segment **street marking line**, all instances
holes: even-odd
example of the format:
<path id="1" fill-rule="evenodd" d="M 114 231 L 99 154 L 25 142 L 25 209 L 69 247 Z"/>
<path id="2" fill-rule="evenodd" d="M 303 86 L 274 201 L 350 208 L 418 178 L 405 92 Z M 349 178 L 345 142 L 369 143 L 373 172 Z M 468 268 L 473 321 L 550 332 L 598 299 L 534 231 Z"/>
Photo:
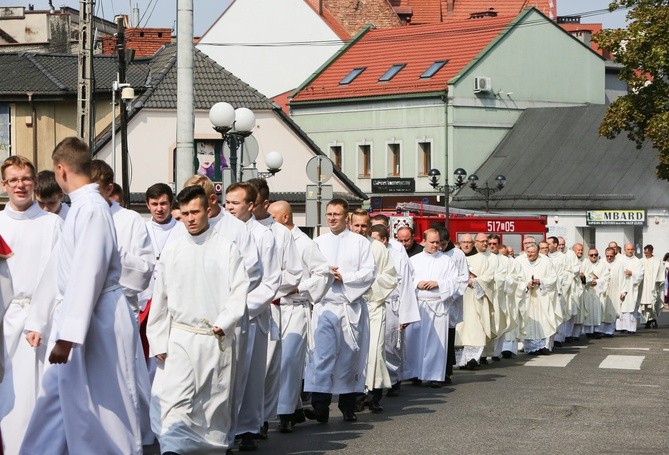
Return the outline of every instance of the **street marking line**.
<path id="1" fill-rule="evenodd" d="M 628 385 L 640 387 L 641 387 L 660 388 L 661 386 L 660 385 L 656 385 L 638 384 L 628 384 Z"/>
<path id="2" fill-rule="evenodd" d="M 576 354 L 552 354 L 548 356 L 539 356 L 532 359 L 526 362 L 524 366 L 543 367 L 566 367 L 575 356 L 576 358 Z"/>
<path id="3" fill-rule="evenodd" d="M 662 350 L 665 352 L 669 352 L 669 349 L 666 348 Z"/>
<path id="4" fill-rule="evenodd" d="M 613 355 L 609 355 L 600 363 L 599 368 L 604 369 L 613 369 L 636 370 L 640 370 L 642 362 L 644 362 L 645 356 L 614 355 Z"/>
<path id="5" fill-rule="evenodd" d="M 644 351 L 648 351 L 651 349 L 649 348 L 643 348 L 625 347 L 602 347 L 603 350 L 627 350 Z"/>
<path id="6" fill-rule="evenodd" d="M 586 349 L 590 346 L 569 346 L 569 348 L 585 349 Z"/>

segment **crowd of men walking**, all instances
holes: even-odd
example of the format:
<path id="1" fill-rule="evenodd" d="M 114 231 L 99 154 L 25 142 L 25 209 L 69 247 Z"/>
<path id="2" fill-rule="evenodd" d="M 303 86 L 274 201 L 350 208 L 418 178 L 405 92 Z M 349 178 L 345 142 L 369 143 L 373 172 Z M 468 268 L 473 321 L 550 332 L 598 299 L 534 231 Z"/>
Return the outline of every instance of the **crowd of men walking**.
<path id="1" fill-rule="evenodd" d="M 403 380 L 438 388 L 450 382 L 454 367 L 473 369 L 489 361 L 519 354 L 541 355 L 581 337 L 613 336 L 615 331 L 635 332 L 639 320 L 651 327 L 661 309 L 666 266 L 647 244 L 644 259 L 635 258 L 633 245 L 625 245 L 623 251 L 612 241 L 601 260 L 598 250 L 578 244 L 565 251 L 564 238 L 525 239 L 518 258 L 492 233 L 464 234 L 455 245 L 444 228 L 426 230 L 419 245 L 408 226 L 393 233 L 387 217 L 349 208 L 345 199 L 334 199 L 327 204 L 326 219 L 329 232 L 312 240 L 294 224 L 291 205 L 284 201 L 271 202 L 267 183 L 260 178 L 228 186 L 221 206 L 211 180 L 195 174 L 175 197 L 169 185 L 157 183 L 145 192 L 150 221 L 119 204 L 112 168 L 102 160 L 92 160 L 84 142 L 68 137 L 53 152 L 54 171 L 37 172 L 29 159 L 13 155 L 2 164 L 2 185 L 10 200 L 0 215 L 0 286 L 3 354 L 0 365 L 0 425 L 4 454 L 138 454 L 157 437 L 163 454 L 220 453 L 234 448 L 252 452 L 267 434 L 268 422 L 278 419 L 278 430 L 286 434 L 307 419 L 328 423 L 333 394 L 344 421 L 355 422 L 359 411 L 383 412 L 382 397 L 398 395 Z M 302 408 L 302 393 L 309 393 L 311 407 Z M 71 206 L 61 203 L 64 193 L 69 196 Z"/>

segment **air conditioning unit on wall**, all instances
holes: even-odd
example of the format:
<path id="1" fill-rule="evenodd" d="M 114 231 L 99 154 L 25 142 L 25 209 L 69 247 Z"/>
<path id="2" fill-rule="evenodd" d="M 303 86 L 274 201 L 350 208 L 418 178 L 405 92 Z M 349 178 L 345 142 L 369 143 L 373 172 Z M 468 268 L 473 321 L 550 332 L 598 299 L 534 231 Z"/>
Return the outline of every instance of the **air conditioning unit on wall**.
<path id="1" fill-rule="evenodd" d="M 475 82 L 474 93 L 487 93 L 492 91 L 492 82 L 490 77 L 476 77 L 474 81 Z"/>

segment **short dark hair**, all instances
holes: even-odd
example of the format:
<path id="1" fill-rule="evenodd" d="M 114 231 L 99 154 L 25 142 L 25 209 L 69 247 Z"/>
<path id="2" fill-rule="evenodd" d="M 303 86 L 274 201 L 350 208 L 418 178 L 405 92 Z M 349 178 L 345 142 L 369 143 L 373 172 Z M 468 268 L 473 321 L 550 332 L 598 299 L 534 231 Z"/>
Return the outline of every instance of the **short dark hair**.
<path id="1" fill-rule="evenodd" d="M 104 161 L 99 159 L 91 160 L 91 180 L 96 183 L 107 186 L 114 183 L 114 174 L 113 170 L 109 164 Z"/>
<path id="2" fill-rule="evenodd" d="M 389 226 L 389 217 L 383 214 L 378 214 L 374 216 L 373 215 L 372 220 L 377 221 L 382 221 L 382 222 L 385 226 Z"/>
<path id="3" fill-rule="evenodd" d="M 490 240 L 494 239 L 498 241 L 502 240 L 501 239 L 500 235 L 496 234 L 488 234 L 487 238 Z"/>
<path id="4" fill-rule="evenodd" d="M 248 203 L 255 203 L 257 198 L 257 194 L 258 194 L 257 190 L 254 186 L 247 182 L 237 182 L 227 187 L 225 194 L 235 190 L 242 189 L 245 191 L 245 196 L 244 200 Z"/>
<path id="5" fill-rule="evenodd" d="M 31 172 L 33 179 L 36 173 L 35 167 L 31 161 L 28 158 L 21 155 L 12 155 L 5 159 L 1 167 L 2 177 L 4 180 L 5 176 L 5 171 L 8 167 L 13 166 L 20 168 L 28 168 Z"/>
<path id="6" fill-rule="evenodd" d="M 198 185 L 190 185 L 192 186 L 187 186 L 180 191 L 176 198 L 179 206 L 185 205 L 192 201 L 196 199 L 200 199 L 204 208 L 207 209 L 209 205 L 208 204 L 208 199 L 205 190 L 202 186 Z"/>
<path id="7" fill-rule="evenodd" d="M 554 244 L 559 244 L 559 239 L 555 236 L 551 236 L 547 238 L 547 240 L 551 240 L 549 241 L 556 243 Z"/>
<path id="8" fill-rule="evenodd" d="M 77 137 L 67 137 L 57 144 L 52 154 L 52 160 L 55 165 L 62 164 L 66 165 L 76 174 L 82 175 L 90 177 L 91 171 L 91 155 L 87 144 L 81 139 Z"/>
<path id="9" fill-rule="evenodd" d="M 438 233 L 439 234 L 440 242 L 446 241 L 450 240 L 450 235 L 448 229 L 442 226 L 439 226 L 434 228 Z"/>
<path id="10" fill-rule="evenodd" d="M 389 232 L 387 228 L 383 225 L 381 224 L 377 224 L 372 226 L 371 225 L 370 232 L 374 232 L 378 233 L 381 238 L 385 239 L 389 239 Z"/>
<path id="11" fill-rule="evenodd" d="M 38 173 L 36 179 L 36 185 L 34 191 L 35 196 L 41 199 L 47 199 L 55 195 L 63 196 L 63 192 L 62 190 L 56 181 L 54 172 L 50 170 L 45 170 Z"/>
<path id="12" fill-rule="evenodd" d="M 332 205 L 344 207 L 344 211 L 348 213 L 349 209 L 349 205 L 347 201 L 341 198 L 334 198 L 327 203 L 327 206 L 332 206 Z"/>
<path id="13" fill-rule="evenodd" d="M 120 206 L 123 206 L 125 202 L 124 197 L 124 193 L 123 189 L 119 184 L 114 182 L 113 184 L 113 188 L 110 196 L 114 196 L 118 197 Z"/>
<path id="14" fill-rule="evenodd" d="M 171 206 L 174 202 L 174 194 L 170 186 L 164 183 L 157 183 L 152 185 L 146 190 L 145 197 L 146 203 L 151 199 L 157 199 L 166 194 Z"/>
<path id="15" fill-rule="evenodd" d="M 250 184 L 256 189 L 260 197 L 261 202 L 268 201 L 270 196 L 270 191 L 266 180 L 262 178 L 253 178 L 246 181 Z"/>
<path id="16" fill-rule="evenodd" d="M 649 250 L 651 252 L 655 251 L 654 250 L 654 248 L 652 244 L 646 244 L 648 245 L 644 246 L 644 250 Z"/>

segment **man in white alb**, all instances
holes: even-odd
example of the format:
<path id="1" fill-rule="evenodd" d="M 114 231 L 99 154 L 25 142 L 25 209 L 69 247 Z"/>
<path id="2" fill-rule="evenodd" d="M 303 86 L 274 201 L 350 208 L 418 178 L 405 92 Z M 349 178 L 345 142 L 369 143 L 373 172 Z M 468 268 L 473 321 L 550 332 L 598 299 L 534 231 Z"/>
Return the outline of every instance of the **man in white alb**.
<path id="1" fill-rule="evenodd" d="M 637 326 L 639 290 L 644 277 L 644 271 L 640 260 L 634 254 L 635 250 L 633 244 L 628 243 L 624 245 L 624 254 L 619 256 L 617 260 L 621 260 L 623 279 L 621 288 L 620 303 L 620 314 L 619 318 L 616 322 L 616 330 L 620 330 L 628 333 L 636 333 Z"/>
<path id="2" fill-rule="evenodd" d="M 180 192 L 177 199 L 188 234 L 171 243 L 164 251 L 158 264 L 151 311 L 147 330 L 152 356 L 157 357 L 159 364 L 152 390 L 152 418 L 163 454 L 207 453 L 229 449 L 226 436 L 231 424 L 230 389 L 234 381 L 234 329 L 246 310 L 246 299 L 249 283 L 238 248 L 210 226 L 208 222 L 209 204 L 203 187 L 190 185 Z"/>

